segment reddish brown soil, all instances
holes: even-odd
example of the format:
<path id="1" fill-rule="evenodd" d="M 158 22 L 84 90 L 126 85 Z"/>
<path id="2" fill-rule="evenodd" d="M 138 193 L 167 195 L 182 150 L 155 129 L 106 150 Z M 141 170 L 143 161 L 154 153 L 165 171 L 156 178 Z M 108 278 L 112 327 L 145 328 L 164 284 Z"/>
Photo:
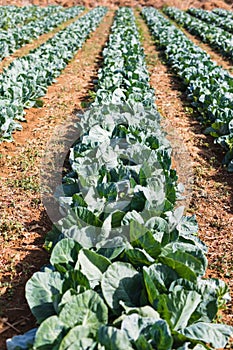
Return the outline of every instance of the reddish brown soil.
<path id="1" fill-rule="evenodd" d="M 5 349 L 5 340 L 13 335 L 21 333 L 35 326 L 35 322 L 28 309 L 24 295 L 25 283 L 34 272 L 39 270 L 48 260 L 47 255 L 42 248 L 45 234 L 50 229 L 51 225 L 40 199 L 39 176 L 41 158 L 47 142 L 52 135 L 55 126 L 71 120 L 76 110 L 81 108 L 81 103 L 87 99 L 89 90 L 93 89 L 92 78 L 97 75 L 99 58 L 108 35 L 110 26 L 112 21 L 113 13 L 109 12 L 100 26 L 76 55 L 57 80 L 57 83 L 50 87 L 44 99 L 44 106 L 40 109 L 33 108 L 28 111 L 26 117 L 28 123 L 23 123 L 23 130 L 14 134 L 15 143 L 8 144 L 4 143 L 0 145 L 1 190 L 0 205 L 2 216 L 0 222 L 0 249 L 1 253 L 0 264 L 0 349 Z"/>
<path id="2" fill-rule="evenodd" d="M 164 16 L 168 18 L 171 22 L 181 30 L 183 31 L 185 35 L 197 45 L 201 47 L 204 51 L 208 52 L 208 53 L 213 61 L 215 61 L 218 65 L 227 70 L 232 74 L 233 67 L 232 65 L 232 61 L 229 59 L 228 59 L 219 53 L 218 50 L 215 50 L 211 48 L 208 44 L 202 42 L 198 37 L 191 34 L 185 29 L 177 24 L 176 22 L 172 20 L 167 16 L 163 13 Z"/>
<path id="3" fill-rule="evenodd" d="M 210 10 L 217 7 L 228 9 L 232 8 L 232 0 L 185 0 L 140 0 L 140 2 L 136 0 L 2 0 L 1 5 L 9 4 L 15 4 L 20 6 L 23 5 L 31 4 L 45 6 L 49 4 L 57 4 L 62 5 L 66 7 L 77 5 L 83 5 L 89 7 L 93 7 L 98 5 L 111 6 L 113 7 L 118 6 L 132 6 L 136 7 L 140 5 L 145 6 L 154 6 L 158 8 L 165 6 L 175 6 L 184 9 L 186 9 L 192 6 L 195 7 L 199 7 L 205 9 Z"/>
<path id="4" fill-rule="evenodd" d="M 180 79 L 175 76 L 165 63 L 165 59 L 160 51 L 156 48 L 145 24 L 140 18 L 138 22 L 142 30 L 143 36 L 143 43 L 147 59 L 147 66 L 151 74 L 151 84 L 155 88 L 156 102 L 158 109 L 165 119 L 163 123 L 171 143 L 176 149 L 176 166 L 179 176 L 182 181 L 187 178 L 186 174 L 192 174 L 192 186 L 189 180 L 186 184 L 189 189 L 189 196 L 186 202 L 188 215 L 195 213 L 199 224 L 199 237 L 209 246 L 208 258 L 209 266 L 205 277 L 219 278 L 225 281 L 231 289 L 231 293 L 233 298 L 233 213 L 233 185 L 232 174 L 230 174 L 222 167 L 221 162 L 223 156 L 221 148 L 213 143 L 213 138 L 203 134 L 203 128 L 197 120 L 198 116 L 193 112 L 191 107 L 186 98 L 185 89 L 182 85 Z M 232 303 L 229 303 L 226 309 L 221 311 L 218 321 L 233 325 L 233 308 Z M 223 63 L 222 58 L 215 54 L 213 55 L 217 63 Z M 180 167 L 180 159 L 183 163 L 184 156 L 186 159 L 186 166 Z"/>
<path id="5" fill-rule="evenodd" d="M 47 142 L 57 125 L 72 120 L 76 110 L 81 108 L 83 103 L 88 100 L 88 92 L 93 88 L 92 79 L 96 77 L 102 48 L 107 38 L 113 14 L 109 13 L 102 24 L 81 49 L 60 76 L 44 98 L 44 106 L 40 109 L 30 109 L 27 113 L 27 123 L 23 123 L 23 131 L 15 133 L 15 144 L 0 144 L 0 172 L 2 193 L 0 197 L 1 218 L 0 223 L 0 349 L 5 349 L 5 339 L 26 331 L 34 326 L 34 320 L 27 306 L 24 296 L 25 283 L 31 275 L 47 262 L 48 257 L 42 248 L 45 234 L 52 226 L 40 200 L 39 174 L 41 161 Z M 164 58 L 155 47 L 143 22 L 139 20 L 143 35 L 148 67 L 151 74 L 151 83 L 156 91 L 156 102 L 159 110 L 165 118 L 164 126 L 169 129 L 169 136 L 176 149 L 175 156 L 176 160 L 174 164 L 177 168 L 182 182 L 187 178 L 186 174 L 193 174 L 193 185 L 187 181 L 189 192 L 187 213 L 196 213 L 200 228 L 200 236 L 209 246 L 208 260 L 210 265 L 206 275 L 224 279 L 233 291 L 232 273 L 233 269 L 232 260 L 232 241 L 233 223 L 232 210 L 233 186 L 232 177 L 221 165 L 222 150 L 215 145 L 210 137 L 203 135 L 203 129 L 192 112 L 186 98 L 181 82 L 172 73 L 163 62 Z M 232 305 L 228 305 L 227 309 L 222 312 L 220 321 L 232 324 Z M 229 69 L 228 62 L 223 60 L 206 45 L 202 47 L 208 51 L 217 62 Z M 171 0 L 170 3 L 180 7 L 193 5 L 194 1 Z M 16 53 L 15 57 L 26 54 L 31 44 Z M 207 2 L 195 1 L 196 6 L 206 6 Z M 150 1 L 157 6 L 161 6 L 165 1 Z M 181 154 L 179 147 L 186 145 L 186 150 Z M 185 167 L 180 166 L 185 156 Z M 111 3 L 117 5 L 124 3 L 120 1 Z M 88 1 L 88 6 L 98 3 Z M 39 40 L 31 45 L 39 45 Z M 5 64 L 9 64 L 10 60 L 5 60 Z M 130 0 L 123 4 L 131 4 Z M 222 7 L 226 7 L 222 1 Z"/>
<path id="6" fill-rule="evenodd" d="M 24 56 L 28 54 L 29 54 L 30 50 L 36 49 L 37 47 L 41 45 L 56 34 L 59 31 L 63 29 L 75 21 L 80 17 L 84 15 L 87 11 L 88 10 L 84 10 L 80 15 L 61 24 L 56 28 L 50 32 L 42 35 L 37 39 L 32 42 L 25 45 L 21 48 L 15 51 L 12 55 L 7 57 L 0 62 L 0 73 L 1 73 L 3 69 L 7 67 L 11 62 L 17 58 Z"/>

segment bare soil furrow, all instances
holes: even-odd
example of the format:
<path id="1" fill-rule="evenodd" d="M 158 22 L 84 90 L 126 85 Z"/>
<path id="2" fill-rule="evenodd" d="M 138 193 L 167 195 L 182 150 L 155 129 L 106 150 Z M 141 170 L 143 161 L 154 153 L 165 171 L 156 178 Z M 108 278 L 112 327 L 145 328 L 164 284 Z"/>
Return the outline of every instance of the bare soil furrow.
<path id="1" fill-rule="evenodd" d="M 177 146 L 176 134 L 178 141 L 178 150 L 175 154 L 175 166 L 177 165 L 179 175 L 182 175 L 181 179 L 187 177 L 187 173 L 179 173 L 180 166 L 179 149 L 181 154 L 186 147 L 186 167 L 182 168 L 186 171 L 191 170 L 193 182 L 191 195 L 188 202 L 187 215 L 196 214 L 199 226 L 199 236 L 209 247 L 208 257 L 209 265 L 206 277 L 219 278 L 225 281 L 229 286 L 233 293 L 233 238 L 233 218 L 232 214 L 233 204 L 233 186 L 232 177 L 221 164 L 222 154 L 221 148 L 214 144 L 211 137 L 203 134 L 203 128 L 197 120 L 198 115 L 194 112 L 186 98 L 185 89 L 180 79 L 174 75 L 170 68 L 166 65 L 165 58 L 155 45 L 144 21 L 137 15 L 139 25 L 141 29 L 143 44 L 147 58 L 147 65 L 151 75 L 150 77 L 152 86 L 155 88 L 156 102 L 158 109 L 164 118 L 163 122 L 165 129 L 168 128 L 168 137 L 173 145 Z M 220 321 L 233 325 L 233 308 L 231 303 L 227 308 L 221 312 Z"/>
<path id="2" fill-rule="evenodd" d="M 39 109 L 33 108 L 28 110 L 26 115 L 27 123 L 23 123 L 23 130 L 14 133 L 15 143 L 1 143 L 0 148 L 1 190 L 0 201 L 0 209 L 2 214 L 0 222 L 0 249 L 1 253 L 0 262 L 0 349 L 5 349 L 5 340 L 12 336 L 25 331 L 35 326 L 35 321 L 31 315 L 24 297 L 25 283 L 35 271 L 39 270 L 49 260 L 43 248 L 44 237 L 51 227 L 51 223 L 41 202 L 40 185 L 39 177 L 42 157 L 45 150 L 47 142 L 53 134 L 56 126 L 69 121 L 74 117 L 76 110 L 82 108 L 83 103 L 87 101 L 89 93 L 93 88 L 93 77 L 96 77 L 100 63 L 102 50 L 108 37 L 113 17 L 113 11 L 109 11 L 97 30 L 91 36 L 68 65 L 54 85 L 49 88 L 44 100 L 44 107 Z"/>
<path id="3" fill-rule="evenodd" d="M 209 54 L 212 60 L 224 69 L 229 71 L 232 75 L 233 69 L 233 64 L 231 60 L 226 58 L 227 57 L 222 56 L 220 52 L 216 51 L 210 47 L 207 43 L 202 42 L 197 36 L 192 35 L 189 31 L 184 28 L 180 26 L 166 15 L 162 12 L 163 16 L 170 20 L 171 22 L 172 23 L 177 27 L 192 41 L 198 46 L 200 47 Z"/>
<path id="4" fill-rule="evenodd" d="M 10 64 L 12 62 L 16 59 L 20 57 L 22 57 L 29 54 L 31 50 L 34 50 L 52 37 L 59 31 L 64 29 L 69 25 L 74 22 L 79 18 L 86 14 L 88 10 L 87 9 L 84 11 L 79 15 L 74 18 L 62 23 L 59 26 L 48 33 L 42 35 L 37 39 L 33 40 L 32 42 L 27 44 L 15 51 L 12 55 L 5 58 L 0 62 L 0 73 L 2 72 L 4 68 L 7 68 Z"/>

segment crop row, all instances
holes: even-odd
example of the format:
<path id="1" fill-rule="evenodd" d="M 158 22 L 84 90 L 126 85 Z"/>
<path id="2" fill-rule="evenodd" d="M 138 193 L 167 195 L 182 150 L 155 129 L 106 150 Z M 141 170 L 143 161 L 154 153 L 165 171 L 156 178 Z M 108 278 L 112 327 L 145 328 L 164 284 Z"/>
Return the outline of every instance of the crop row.
<path id="1" fill-rule="evenodd" d="M 225 17 L 226 20 L 232 20 L 233 18 L 233 12 L 231 11 L 225 10 L 220 8 L 216 8 L 212 10 L 212 12 L 217 14 L 218 15 L 222 17 Z"/>
<path id="2" fill-rule="evenodd" d="M 166 55 L 168 62 L 173 68 L 177 74 L 181 77 L 187 88 L 189 98 L 193 101 L 192 104 L 200 113 L 202 117 L 202 121 L 207 128 L 205 131 L 215 137 L 217 142 L 223 146 L 226 152 L 223 162 L 228 165 L 228 170 L 233 172 L 233 136 L 232 132 L 233 108 L 232 95 L 233 79 L 228 72 L 224 70 L 211 60 L 208 54 L 186 37 L 184 33 L 174 26 L 158 12 L 153 10 L 152 15 L 148 15 L 147 10 L 145 10 L 147 20 L 153 35 L 158 42 L 159 46 L 163 49 Z M 168 9 L 167 13 L 176 13 L 176 10 Z"/>
<path id="3" fill-rule="evenodd" d="M 47 237 L 47 247 L 51 249 L 50 265 L 41 272 L 36 272 L 26 285 L 26 296 L 32 312 L 40 325 L 23 336 L 17 336 L 7 342 L 8 350 L 14 350 L 21 344 L 21 350 L 27 341 L 33 349 L 83 349 L 150 350 L 154 349 L 167 350 L 210 349 L 206 342 L 217 348 L 224 347 L 233 328 L 225 325 L 212 323 L 218 309 L 229 297 L 227 286 L 219 280 L 202 278 L 207 267 L 206 246 L 196 237 L 197 225 L 194 217 L 183 217 L 183 208 L 174 209 L 176 194 L 176 187 L 169 182 L 167 193 L 166 176 L 173 177 L 170 165 L 170 147 L 160 129 L 159 122 L 160 117 L 153 104 L 154 97 L 148 81 L 148 75 L 133 12 L 128 8 L 120 8 L 116 14 L 108 45 L 104 50 L 103 68 L 99 72 L 99 81 L 96 99 L 90 110 L 84 113 L 78 125 L 80 135 L 71 151 L 70 159 L 72 170 L 64 179 L 61 205 L 70 204 L 66 216 L 58 222 Z"/>
<path id="4" fill-rule="evenodd" d="M 28 23 L 23 26 L 14 28 L 7 31 L 1 32 L 0 55 L 0 60 L 8 56 L 21 47 L 27 43 L 50 31 L 69 19 L 73 18 L 80 14 L 85 8 L 81 6 L 77 6 L 56 12 L 55 12 L 53 7 L 49 7 L 46 16 L 41 19 Z"/>
<path id="5" fill-rule="evenodd" d="M 39 104 L 38 98 L 45 95 L 48 86 L 52 84 L 60 73 L 85 41 L 90 33 L 95 30 L 107 9 L 101 7 L 93 10 L 56 34 L 50 39 L 42 45 L 34 50 L 28 55 L 13 61 L 7 69 L 0 76 L 0 140 L 6 139 L 11 140 L 13 131 L 17 128 L 21 129 L 21 125 L 14 120 L 24 120 L 24 108 L 29 108 Z M 80 12 L 79 8 L 74 12 Z"/>
<path id="6" fill-rule="evenodd" d="M 176 8 L 170 7 L 165 9 L 164 8 L 164 12 L 171 18 L 181 25 L 191 33 L 200 37 L 202 41 L 207 43 L 211 45 L 215 49 L 221 52 L 225 56 L 233 60 L 233 49 L 232 34 L 220 28 L 215 25 L 208 24 L 201 20 L 189 15 L 189 14 Z"/>
<path id="7" fill-rule="evenodd" d="M 2 35 L 2 30 L 7 30 L 11 28 L 25 24 L 45 16 L 46 15 L 52 12 L 56 13 L 54 12 L 62 11 L 63 8 L 60 6 L 48 6 L 48 7 L 30 6 L 18 7 L 14 6 L 0 6 L 0 27 L 1 33 Z"/>
<path id="8" fill-rule="evenodd" d="M 230 20 L 229 18 L 227 21 L 225 17 L 221 17 L 215 13 L 211 12 L 212 11 L 207 11 L 200 9 L 194 8 L 190 8 L 188 11 L 188 13 L 204 21 L 214 25 L 218 27 L 221 27 L 227 31 L 232 32 L 233 32 L 233 18 Z"/>

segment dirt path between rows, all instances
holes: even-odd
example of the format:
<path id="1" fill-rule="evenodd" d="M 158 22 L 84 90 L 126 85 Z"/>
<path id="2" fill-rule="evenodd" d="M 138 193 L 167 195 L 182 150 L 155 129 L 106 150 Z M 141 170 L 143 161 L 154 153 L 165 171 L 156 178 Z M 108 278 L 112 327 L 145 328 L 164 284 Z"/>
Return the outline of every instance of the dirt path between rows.
<path id="1" fill-rule="evenodd" d="M 232 174 L 230 174 L 221 166 L 222 154 L 222 150 L 219 146 L 214 144 L 212 138 L 203 134 L 203 128 L 196 119 L 197 115 L 193 113 L 190 105 L 187 101 L 185 93 L 185 89 L 180 79 L 175 76 L 165 63 L 165 58 L 161 52 L 156 48 L 145 23 L 137 14 L 138 23 L 140 27 L 143 38 L 143 44 L 147 58 L 147 66 L 151 75 L 151 84 L 155 89 L 156 99 L 156 103 L 160 112 L 165 119 L 163 123 L 169 131 L 168 137 L 172 145 L 175 144 L 177 156 L 176 161 L 178 164 L 178 172 L 182 178 L 186 178 L 193 172 L 193 182 L 191 195 L 188 199 L 187 214 L 195 214 L 197 218 L 199 226 L 199 237 L 209 246 L 209 251 L 207 256 L 209 263 L 206 277 L 219 278 L 225 281 L 230 287 L 233 292 L 233 218 L 232 212 L 233 206 L 233 187 Z M 226 310 L 222 311 L 218 321 L 233 325 L 233 309 L 232 304 L 229 304 Z M 183 169 L 179 165 L 179 148 L 181 153 L 186 154 L 186 165 Z M 182 155 L 181 162 L 185 158 Z M 187 151 L 183 151 L 185 147 Z"/>
<path id="2" fill-rule="evenodd" d="M 26 115 L 27 123 L 23 123 L 23 130 L 14 134 L 15 143 L 4 143 L 0 145 L 0 161 L 2 194 L 0 198 L 0 209 L 2 213 L 0 224 L 0 249 L 1 253 L 0 262 L 0 350 L 5 349 L 5 340 L 14 335 L 25 332 L 35 326 L 35 322 L 26 303 L 24 296 L 25 284 L 32 274 L 48 261 L 47 253 L 42 248 L 45 234 L 52 226 L 41 202 L 39 177 L 40 169 L 40 164 L 47 142 L 52 135 L 56 126 L 72 119 L 78 109 L 82 108 L 83 103 L 88 99 L 89 90 L 93 89 L 93 77 L 97 76 L 102 49 L 108 37 L 113 17 L 113 11 L 109 11 L 99 27 L 91 36 L 53 85 L 49 88 L 44 100 L 44 107 L 39 109 L 33 108 L 28 110 Z"/>
<path id="3" fill-rule="evenodd" d="M 204 43 L 197 37 L 191 34 L 186 30 L 183 27 L 182 30 L 189 39 L 193 41 L 196 45 L 200 47 L 210 55 L 211 59 L 217 63 L 220 66 L 226 70 L 228 70 L 232 75 L 233 73 L 233 66 L 232 62 L 225 57 L 221 56 L 221 54 L 213 50 L 209 45 Z"/>
<path id="4" fill-rule="evenodd" d="M 89 90 L 93 90 L 92 80 L 97 76 L 103 45 L 107 39 L 112 21 L 113 13 L 109 12 L 100 26 L 57 79 L 57 83 L 50 87 L 44 99 L 44 106 L 40 109 L 30 109 L 27 113 L 27 123 L 23 123 L 23 131 L 14 133 L 15 144 L 0 144 L 0 161 L 2 194 L 0 198 L 0 209 L 3 214 L 0 223 L 0 249 L 1 253 L 0 262 L 0 349 L 5 349 L 5 340 L 13 335 L 24 332 L 34 326 L 34 320 L 27 306 L 24 296 L 25 283 L 47 260 L 47 255 L 42 248 L 45 234 L 50 229 L 51 225 L 40 199 L 40 189 L 39 176 L 41 160 L 48 140 L 53 133 L 56 126 L 63 122 L 71 120 L 79 109 L 88 102 Z M 163 123 L 169 131 L 169 137 L 175 149 L 175 161 L 181 180 L 189 185 L 190 195 L 187 202 L 187 214 L 196 213 L 200 228 L 199 232 L 200 238 L 208 244 L 209 248 L 208 258 L 209 262 L 208 277 L 216 277 L 225 280 L 233 291 L 232 272 L 232 260 L 233 248 L 231 232 L 233 232 L 232 203 L 233 192 L 232 175 L 228 174 L 221 166 L 222 149 L 214 144 L 210 137 L 203 135 L 203 129 L 196 120 L 186 99 L 183 87 L 180 80 L 174 76 L 164 63 L 164 57 L 155 47 L 145 23 L 137 16 L 143 37 L 143 43 L 147 57 L 147 65 L 151 75 L 151 84 L 156 90 L 156 103 L 160 112 L 165 118 Z M 233 325 L 232 314 L 232 307 L 231 305 L 222 313 L 220 321 Z M 195 182 L 191 185 L 190 181 L 186 181 L 187 177 Z"/>
<path id="5" fill-rule="evenodd" d="M 86 14 L 88 11 L 87 9 L 81 13 L 77 16 L 69 20 L 64 22 L 54 29 L 48 33 L 46 33 L 42 35 L 37 39 L 33 40 L 32 42 L 27 44 L 15 51 L 12 55 L 5 58 L 0 62 L 0 73 L 2 72 L 4 68 L 7 68 L 10 64 L 12 62 L 17 58 L 22 57 L 26 55 L 28 55 L 31 50 L 35 49 L 41 45 L 56 34 L 59 31 L 64 29 L 79 18 Z"/>
<path id="6" fill-rule="evenodd" d="M 182 27 L 162 12 L 161 12 L 164 17 L 165 17 L 179 29 L 192 41 L 198 46 L 208 53 L 213 61 L 223 68 L 227 70 L 232 74 L 233 74 L 233 64 L 231 60 L 223 56 L 216 50 L 216 51 L 212 48 L 206 43 L 202 42 L 200 38 L 197 36 L 192 35 L 194 34 L 189 33 L 189 31 Z"/>

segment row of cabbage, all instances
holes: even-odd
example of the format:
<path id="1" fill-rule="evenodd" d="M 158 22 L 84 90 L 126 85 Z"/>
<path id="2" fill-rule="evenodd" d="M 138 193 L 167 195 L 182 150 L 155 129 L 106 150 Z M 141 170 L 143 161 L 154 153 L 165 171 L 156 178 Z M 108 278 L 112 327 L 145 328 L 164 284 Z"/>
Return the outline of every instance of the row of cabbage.
<path id="1" fill-rule="evenodd" d="M 6 31 L 0 32 L 1 37 L 0 46 L 0 60 L 8 56 L 21 47 L 26 44 L 39 37 L 39 36 L 48 32 L 55 28 L 64 22 L 79 15 L 85 8 L 81 6 L 76 6 L 63 10 L 60 7 L 56 12 L 53 7 L 49 7 L 45 16 L 42 18 L 24 25 L 20 27 L 15 27 Z"/>
<path id="2" fill-rule="evenodd" d="M 193 101 L 192 104 L 200 113 L 202 117 L 202 121 L 206 127 L 206 132 L 212 135 L 216 140 L 225 150 L 226 154 L 224 158 L 223 163 L 228 165 L 228 170 L 233 172 L 233 101 L 232 96 L 233 79 L 231 75 L 213 62 L 208 54 L 186 37 L 184 33 L 176 27 L 171 24 L 169 20 L 165 19 L 163 15 L 153 10 L 150 17 L 147 10 L 145 10 L 147 21 L 155 38 L 160 46 L 165 52 L 168 62 L 182 79 L 187 87 L 188 97 Z M 174 14 L 179 17 L 179 11 L 169 8 L 165 11 L 170 15 Z"/>
<path id="3" fill-rule="evenodd" d="M 203 278 L 207 266 L 206 247 L 197 237 L 197 225 L 194 217 L 183 217 L 183 208 L 174 209 L 176 197 L 175 172 L 171 170 L 170 147 L 160 129 L 159 121 L 160 117 L 153 103 L 154 95 L 150 87 L 148 75 L 133 12 L 128 8 L 120 8 L 116 14 L 108 44 L 103 53 L 103 67 L 99 72 L 99 81 L 96 99 L 90 110 L 84 113 L 78 125 L 80 135 L 71 151 L 70 159 L 72 170 L 64 179 L 63 194 L 59 198 L 62 211 L 68 205 L 67 215 L 58 222 L 47 237 L 47 246 L 51 251 L 50 265 L 41 272 L 36 272 L 26 285 L 26 296 L 30 307 L 39 324 L 39 328 L 31 330 L 23 336 L 17 336 L 7 342 L 8 350 L 23 349 L 70 349 L 126 350 L 135 349 L 186 350 L 191 349 L 200 350 L 224 347 L 233 329 L 226 325 L 212 323 L 219 307 L 229 299 L 228 287 L 220 280 Z"/>
<path id="4" fill-rule="evenodd" d="M 231 11 L 219 8 L 216 8 L 212 10 L 212 12 L 222 17 L 225 17 L 226 20 L 232 20 L 233 18 L 233 12 Z"/>
<path id="5" fill-rule="evenodd" d="M 218 27 L 221 27 L 227 31 L 232 32 L 233 32 L 233 18 L 229 19 L 226 19 L 226 17 L 222 17 L 211 11 L 206 11 L 201 9 L 193 8 L 189 8 L 187 12 L 192 15 L 206 22 L 214 25 Z"/>
<path id="6" fill-rule="evenodd" d="M 225 56 L 233 60 L 233 47 L 232 34 L 214 25 L 209 24 L 201 20 L 196 18 L 181 10 L 171 7 L 169 7 L 163 10 L 167 15 L 194 35 L 196 35 L 201 38 L 202 41 L 212 45 L 210 46 L 222 53 Z"/>
<path id="7" fill-rule="evenodd" d="M 48 13 L 51 13 L 52 11 L 57 12 L 62 10 L 62 6 L 50 6 L 46 7 L 32 6 L 25 6 L 21 7 L 13 6 L 0 6 L 0 30 L 7 30 L 11 28 L 25 24 L 40 18 L 44 16 Z"/>
<path id="8" fill-rule="evenodd" d="M 10 65 L 0 76 L 0 140 L 12 140 L 12 132 L 16 129 L 21 129 L 21 125 L 14 120 L 24 121 L 25 110 L 23 109 L 42 104 L 39 98 L 45 95 L 48 86 L 52 84 L 60 73 L 71 59 L 76 52 L 83 44 L 91 32 L 94 31 L 99 24 L 103 16 L 106 12 L 106 8 L 102 7 L 98 7 L 93 10 L 53 36 L 53 37 L 24 57 L 14 60 Z M 73 10 L 75 13 L 80 12 L 80 7 Z"/>

